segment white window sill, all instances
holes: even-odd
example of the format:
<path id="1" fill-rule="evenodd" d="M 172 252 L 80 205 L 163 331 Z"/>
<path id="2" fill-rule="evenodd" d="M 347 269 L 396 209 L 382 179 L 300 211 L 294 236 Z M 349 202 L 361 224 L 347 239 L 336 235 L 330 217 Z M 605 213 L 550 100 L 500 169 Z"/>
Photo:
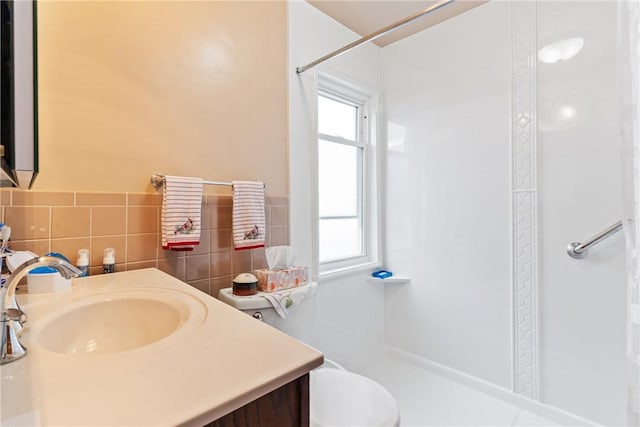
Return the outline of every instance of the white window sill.
<path id="1" fill-rule="evenodd" d="M 319 277 L 320 280 L 329 280 L 346 276 L 352 274 L 368 271 L 370 275 L 370 273 L 381 266 L 379 262 L 366 262 L 361 264 L 353 265 L 320 272 Z"/>

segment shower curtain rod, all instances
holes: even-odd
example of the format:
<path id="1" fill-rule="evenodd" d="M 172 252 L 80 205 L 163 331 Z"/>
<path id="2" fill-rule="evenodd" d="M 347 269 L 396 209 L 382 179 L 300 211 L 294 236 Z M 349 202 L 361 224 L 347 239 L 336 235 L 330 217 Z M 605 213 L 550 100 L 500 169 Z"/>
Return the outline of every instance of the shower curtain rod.
<path id="1" fill-rule="evenodd" d="M 322 57 L 306 65 L 302 66 L 296 68 L 296 73 L 301 74 L 306 71 L 327 60 L 342 54 L 366 42 L 375 40 L 388 34 L 418 19 L 447 5 L 456 1 L 457 0 L 444 0 L 421 11 L 415 13 L 400 20 L 381 29 L 361 38 L 345 46 Z"/>

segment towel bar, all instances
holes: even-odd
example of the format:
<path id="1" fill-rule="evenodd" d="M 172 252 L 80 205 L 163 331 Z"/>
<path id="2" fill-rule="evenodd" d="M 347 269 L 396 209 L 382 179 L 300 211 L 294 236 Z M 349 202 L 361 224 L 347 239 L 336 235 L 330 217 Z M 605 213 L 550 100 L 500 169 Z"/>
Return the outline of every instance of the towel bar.
<path id="1" fill-rule="evenodd" d="M 619 221 L 614 224 L 596 235 L 590 238 L 584 243 L 574 242 L 570 243 L 567 247 L 567 252 L 570 257 L 577 259 L 581 259 L 585 258 L 588 254 L 588 249 L 591 247 L 622 229 L 622 221 Z"/>
<path id="2" fill-rule="evenodd" d="M 164 174 L 155 173 L 151 176 L 150 181 L 152 186 L 157 190 L 163 187 L 164 183 Z M 208 181 L 204 180 L 202 184 L 211 185 L 218 185 L 233 186 L 232 182 L 222 181 Z M 266 184 L 263 184 L 265 188 L 266 188 Z"/>

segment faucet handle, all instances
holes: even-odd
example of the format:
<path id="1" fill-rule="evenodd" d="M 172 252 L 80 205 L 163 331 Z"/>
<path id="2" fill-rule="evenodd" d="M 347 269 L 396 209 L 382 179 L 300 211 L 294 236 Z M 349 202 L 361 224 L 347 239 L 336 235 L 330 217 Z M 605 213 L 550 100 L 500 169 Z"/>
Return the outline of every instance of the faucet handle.
<path id="1" fill-rule="evenodd" d="M 27 321 L 27 316 L 23 311 L 18 308 L 7 308 L 3 314 L 2 322 L 13 321 L 24 323 Z"/>
<path id="2" fill-rule="evenodd" d="M 14 326 L 26 321 L 26 315 L 22 310 L 14 308 L 7 308 L 2 314 L 1 324 L 2 334 L 1 332 L 2 338 L 0 350 L 0 364 L 3 365 L 19 359 L 26 355 L 27 349 L 22 345 L 18 339 L 18 333 Z"/>

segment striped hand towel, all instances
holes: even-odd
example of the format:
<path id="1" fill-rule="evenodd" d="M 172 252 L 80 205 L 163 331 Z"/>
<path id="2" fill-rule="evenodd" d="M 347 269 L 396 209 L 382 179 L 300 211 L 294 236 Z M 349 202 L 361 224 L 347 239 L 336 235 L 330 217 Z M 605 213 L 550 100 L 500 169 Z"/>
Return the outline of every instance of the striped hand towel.
<path id="1" fill-rule="evenodd" d="M 235 250 L 251 249 L 264 247 L 265 243 L 265 215 L 264 192 L 264 184 L 261 182 L 239 181 L 233 181 L 233 235 Z"/>
<path id="2" fill-rule="evenodd" d="M 162 232 L 162 249 L 188 251 L 193 250 L 195 245 L 199 244 L 201 228 L 201 211 L 203 182 L 201 178 L 166 176 L 163 188 L 163 196 L 161 220 Z"/>

